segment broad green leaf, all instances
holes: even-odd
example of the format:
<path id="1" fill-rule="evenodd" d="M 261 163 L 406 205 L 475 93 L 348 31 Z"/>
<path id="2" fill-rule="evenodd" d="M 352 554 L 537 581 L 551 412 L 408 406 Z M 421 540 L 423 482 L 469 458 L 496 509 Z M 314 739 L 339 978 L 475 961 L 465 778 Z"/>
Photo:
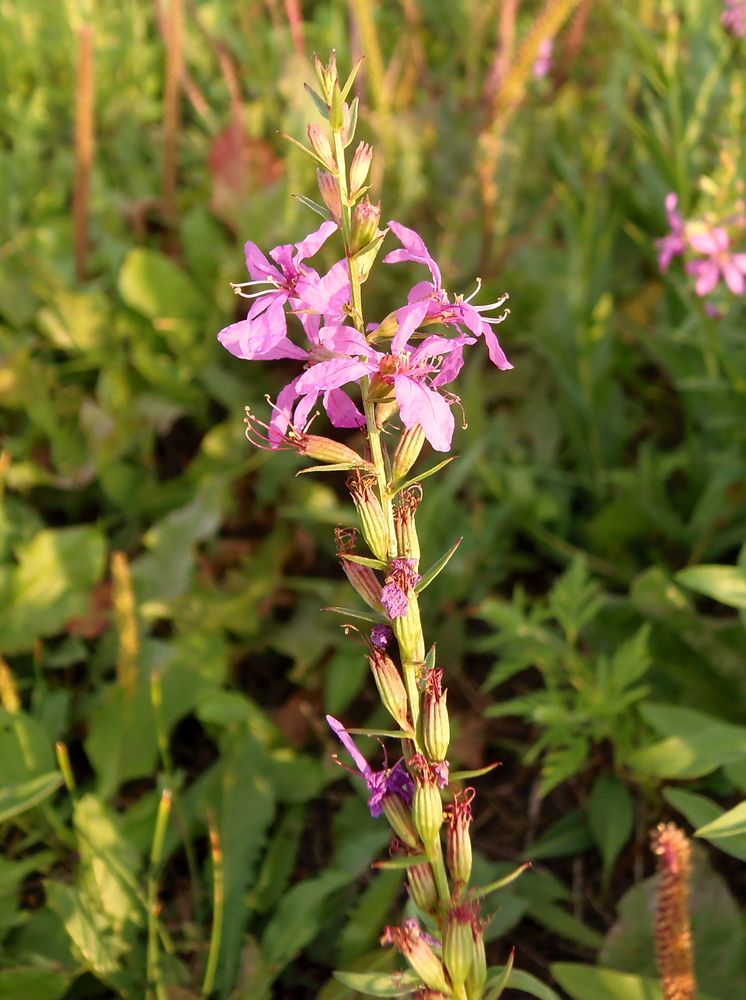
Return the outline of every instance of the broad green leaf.
<path id="1" fill-rule="evenodd" d="M 712 869 L 702 848 L 695 843 L 693 849 L 689 907 L 691 916 L 695 963 L 701 992 L 725 997 L 746 995 L 746 971 L 743 960 L 746 940 L 739 906 L 722 876 Z M 617 906 L 617 921 L 610 930 L 597 957 L 603 966 L 627 973 L 654 978 L 657 974 L 654 919 L 658 877 L 654 876 L 638 883 L 626 892 Z"/>
<path id="2" fill-rule="evenodd" d="M 560 906 L 554 903 L 533 901 L 529 904 L 528 915 L 534 920 L 553 932 L 568 940 L 575 941 L 588 948 L 595 949 L 601 945 L 603 938 L 598 932 Z"/>
<path id="3" fill-rule="evenodd" d="M 322 874 L 293 886 L 280 903 L 266 927 L 262 939 L 262 951 L 268 963 L 279 971 L 302 951 L 321 929 L 322 910 L 329 896 L 350 882 L 350 876 L 344 872 L 328 870 Z"/>
<path id="4" fill-rule="evenodd" d="M 572 963 L 555 963 L 550 966 L 550 971 L 563 989 L 567 991 L 574 1000 L 664 1000 L 657 979 L 623 973 L 595 966 Z"/>
<path id="5" fill-rule="evenodd" d="M 533 861 L 545 858 L 560 857 L 579 854 L 591 847 L 593 843 L 587 820 L 582 810 L 576 808 L 563 816 L 544 831 L 539 838 L 522 852 L 521 857 Z"/>
<path id="6" fill-rule="evenodd" d="M 594 785 L 588 804 L 588 824 L 602 856 L 604 881 L 608 879 L 616 859 L 632 833 L 634 825 L 634 802 L 626 786 L 614 773 L 608 771 L 601 774 Z"/>
<path id="7" fill-rule="evenodd" d="M 69 972 L 51 969 L 27 967 L 16 967 L 0 970 L 0 1000 L 53 1000 L 57 1000 L 65 994 L 72 978 Z"/>
<path id="8" fill-rule="evenodd" d="M 384 973 L 380 972 L 362 973 L 335 971 L 334 976 L 338 981 L 362 994 L 378 997 L 398 997 L 412 993 L 422 987 L 422 981 L 411 972 Z"/>
<path id="9" fill-rule="evenodd" d="M 119 291 L 128 306 L 150 319 L 179 318 L 198 321 L 205 315 L 207 304 L 205 299 L 190 277 L 169 258 L 153 250 L 142 248 L 135 248 L 129 252 L 123 264 L 119 277 Z"/>
<path id="10" fill-rule="evenodd" d="M 58 772 L 50 772 L 38 776 L 25 782 L 0 788 L 0 822 L 4 822 L 32 808 L 42 802 L 56 791 L 62 783 L 62 775 Z"/>
<path id="11" fill-rule="evenodd" d="M 62 920 L 73 945 L 86 965 L 95 973 L 105 976 L 118 970 L 121 957 L 126 949 L 125 943 L 100 912 L 96 911 L 86 899 L 81 891 L 63 883 L 49 880 L 46 884 L 47 904 Z"/>
<path id="12" fill-rule="evenodd" d="M 30 649 L 38 637 L 53 635 L 61 630 L 69 619 L 86 612 L 91 588 L 100 580 L 104 567 L 106 546 L 102 532 L 94 526 L 42 530 L 29 541 L 18 547 L 18 567 L 10 573 L 5 608 L 0 608 L 0 646 L 6 654 Z"/>
<path id="13" fill-rule="evenodd" d="M 674 706 L 649 704 L 641 706 L 641 713 L 648 723 L 667 738 L 632 752 L 627 761 L 631 767 L 644 773 L 663 778 L 691 778 L 700 777 L 724 765 L 746 758 L 746 727 L 734 725 L 697 711 Z"/>
<path id="14" fill-rule="evenodd" d="M 746 570 L 739 566 L 713 565 L 700 565 L 681 570 L 676 575 L 677 581 L 695 591 L 734 608 L 746 610 Z"/>
<path id="15" fill-rule="evenodd" d="M 340 937 L 336 961 L 343 965 L 348 965 L 376 945 L 387 918 L 391 913 L 402 886 L 402 871 L 383 871 L 371 880 L 347 917 L 345 925 Z"/>

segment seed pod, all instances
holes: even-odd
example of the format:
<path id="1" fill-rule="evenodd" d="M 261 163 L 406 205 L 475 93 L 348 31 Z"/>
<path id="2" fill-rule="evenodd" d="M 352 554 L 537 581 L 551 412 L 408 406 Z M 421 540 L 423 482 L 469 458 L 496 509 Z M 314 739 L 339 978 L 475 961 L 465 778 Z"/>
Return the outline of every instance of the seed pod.
<path id="1" fill-rule="evenodd" d="M 468 884 L 472 867 L 472 848 L 469 831 L 472 820 L 471 804 L 474 797 L 474 788 L 468 788 L 462 793 L 455 793 L 453 802 L 445 808 L 445 818 L 447 826 L 446 841 L 446 857 L 449 870 L 455 883 L 462 887 Z"/>
<path id="2" fill-rule="evenodd" d="M 350 468 L 359 469 L 363 472 L 369 472 L 373 470 L 371 464 L 355 451 L 343 443 L 322 436 L 310 434 L 303 434 L 298 444 L 299 453 L 304 454 L 315 460 L 331 464 L 347 464 Z"/>
<path id="3" fill-rule="evenodd" d="M 439 900 L 437 887 L 431 865 L 427 863 L 413 865 L 407 868 L 408 887 L 411 898 L 420 909 L 428 913 L 434 913 L 438 911 Z"/>
<path id="4" fill-rule="evenodd" d="M 406 920 L 403 927 L 386 927 L 381 939 L 381 944 L 394 946 L 404 955 L 416 973 L 431 990 L 439 991 L 447 995 L 452 995 L 442 964 L 429 942 L 421 932 L 416 920 Z"/>
<path id="5" fill-rule="evenodd" d="M 399 556 L 420 560 L 420 547 L 415 524 L 415 514 L 422 500 L 422 488 L 417 484 L 399 494 L 398 502 L 394 508 L 394 520 L 398 552 Z"/>
<path id="6" fill-rule="evenodd" d="M 438 836 L 444 819 L 443 806 L 436 773 L 428 761 L 420 753 L 412 757 L 411 766 L 414 771 L 415 787 L 412 808 L 412 819 L 426 850 L 430 852 Z"/>
<path id="7" fill-rule="evenodd" d="M 338 183 L 335 177 L 329 171 L 317 170 L 317 182 L 323 200 L 331 215 L 333 220 L 339 225 L 341 225 L 342 213 L 341 200 Z"/>
<path id="8" fill-rule="evenodd" d="M 443 959 L 453 986 L 456 992 L 461 991 L 472 968 L 475 960 L 474 938 L 472 926 L 474 905 L 470 903 L 455 905 L 449 912 L 443 943 Z"/>

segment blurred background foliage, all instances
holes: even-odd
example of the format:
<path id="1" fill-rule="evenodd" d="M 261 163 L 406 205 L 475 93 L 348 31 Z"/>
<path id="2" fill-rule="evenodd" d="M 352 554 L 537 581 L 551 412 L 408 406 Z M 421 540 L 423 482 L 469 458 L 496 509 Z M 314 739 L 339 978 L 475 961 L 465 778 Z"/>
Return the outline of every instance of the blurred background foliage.
<path id="1" fill-rule="evenodd" d="M 0 997 L 46 1000 L 105 997 L 349 997 L 330 970 L 373 968 L 380 927 L 406 903 L 398 872 L 370 869 L 389 839 L 332 760 L 325 710 L 358 725 L 376 723 L 376 703 L 361 651 L 319 607 L 351 603 L 335 561 L 331 528 L 351 519 L 341 482 L 296 476 L 296 456 L 255 452 L 243 438 L 242 409 L 283 385 L 284 364 L 244 365 L 219 348 L 214 335 L 242 311 L 228 284 L 243 279 L 242 241 L 250 238 L 266 248 L 298 239 L 316 224 L 294 194 L 314 195 L 313 168 L 279 132 L 301 137 L 313 113 L 302 84 L 311 80 L 310 54 L 335 48 L 343 69 L 363 53 L 361 134 L 376 146 L 374 189 L 389 217 L 419 228 L 443 269 L 445 286 L 468 294 L 479 274 L 486 302 L 509 290 L 512 314 L 500 337 L 516 370 L 498 375 L 478 351 L 465 370 L 460 392 L 469 424 L 457 436 L 458 462 L 427 484 L 419 521 L 426 562 L 465 536 L 456 556 L 428 591 L 426 633 L 439 644 L 456 720 L 453 764 L 475 768 L 500 758 L 503 768 L 479 781 L 478 874 L 494 879 L 529 858 L 534 868 L 498 896 L 489 934 L 497 963 L 516 946 L 516 965 L 576 1000 L 655 997 L 648 829 L 664 818 L 701 832 L 692 902 L 701 990 L 721 1000 L 746 992 L 743 916 L 746 788 L 746 345 L 743 300 L 732 296 L 708 313 L 680 267 L 660 276 L 654 241 L 666 231 L 664 196 L 674 190 L 687 210 L 714 190 L 727 209 L 743 176 L 744 45 L 721 27 L 719 1 L 349 0 L 126 0 L 120 4 L 0 0 L 0 214 L 0 392 L 4 449 L 0 466 Z M 365 288 L 368 319 L 380 318 L 407 289 L 407 268 L 380 269 Z M 531 72 L 542 42 L 554 37 L 553 69 L 541 79 Z"/>

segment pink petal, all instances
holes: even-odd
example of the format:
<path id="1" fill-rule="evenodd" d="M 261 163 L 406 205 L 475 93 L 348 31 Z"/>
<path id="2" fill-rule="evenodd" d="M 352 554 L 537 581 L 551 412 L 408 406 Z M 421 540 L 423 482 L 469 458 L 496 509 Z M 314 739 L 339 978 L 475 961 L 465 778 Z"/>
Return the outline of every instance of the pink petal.
<path id="1" fill-rule="evenodd" d="M 731 292 L 735 295 L 742 295 L 746 286 L 744 275 L 733 258 L 726 258 L 721 265 L 724 279 Z"/>
<path id="2" fill-rule="evenodd" d="M 286 433 L 291 420 L 292 412 L 292 405 L 297 397 L 296 385 L 297 379 L 284 387 L 279 393 L 273 408 L 269 426 L 269 439 L 272 447 L 276 448 L 280 445 L 282 436 Z"/>
<path id="3" fill-rule="evenodd" d="M 356 405 L 342 389 L 333 389 L 324 394 L 324 406 L 331 422 L 336 428 L 358 428 L 366 426 L 366 419 Z"/>
<path id="4" fill-rule="evenodd" d="M 688 234 L 689 244 L 696 252 L 708 255 L 713 255 L 728 249 L 729 241 L 727 231 L 720 227 L 716 227 L 705 231 L 693 231 Z"/>
<path id="5" fill-rule="evenodd" d="M 361 362 L 356 359 L 346 358 L 342 358 L 318 363 L 314 365 L 300 376 L 297 385 L 298 393 L 304 394 L 338 388 L 347 383 L 360 380 L 363 376 L 374 373 L 377 366 L 367 362 Z"/>
<path id="6" fill-rule="evenodd" d="M 390 252 L 384 259 L 383 263 L 394 263 L 404 261 L 411 261 L 424 264 L 430 270 L 437 289 L 441 287 L 441 275 L 439 267 L 430 254 L 422 238 L 414 231 L 392 220 L 387 224 L 391 230 L 400 241 L 404 249 Z"/>
<path id="7" fill-rule="evenodd" d="M 271 263 L 260 249 L 255 243 L 248 241 L 244 247 L 247 270 L 253 280 L 259 280 L 268 279 L 282 284 L 284 278 L 283 274 Z"/>
<path id="8" fill-rule="evenodd" d="M 687 263 L 687 272 L 696 277 L 695 286 L 695 293 L 701 297 L 706 295 L 713 291 L 718 282 L 719 276 L 719 271 L 717 266 L 712 260 L 700 260 Z"/>
<path id="9" fill-rule="evenodd" d="M 434 450 L 443 452 L 450 450 L 454 427 L 454 418 L 449 406 L 445 399 L 437 392 L 409 377 L 402 375 L 395 377 L 395 391 L 402 421 L 409 430 L 420 424 L 427 439 Z"/>
<path id="10" fill-rule="evenodd" d="M 488 324 L 484 322 L 483 331 L 484 338 L 487 345 L 489 357 L 493 364 L 501 370 L 504 371 L 513 369 L 513 366 L 507 358 L 499 343 L 498 339 L 494 332 Z"/>
<path id="11" fill-rule="evenodd" d="M 330 715 L 326 715 L 326 721 L 330 727 L 352 758 L 360 772 L 366 777 L 372 773 L 372 769 L 341 722 Z"/>
<path id="12" fill-rule="evenodd" d="M 309 257 L 313 256 L 327 240 L 337 229 L 337 225 L 332 221 L 326 221 L 321 224 L 318 230 L 310 234 L 303 240 L 295 244 L 296 250 L 295 262 L 297 264 Z"/>
<path id="13" fill-rule="evenodd" d="M 331 352 L 353 356 L 358 355 L 370 359 L 383 357 L 375 351 L 370 346 L 362 333 L 352 327 L 340 325 L 329 325 L 321 328 L 319 332 L 319 344 Z"/>
<path id="14" fill-rule="evenodd" d="M 406 347 L 410 338 L 424 318 L 428 310 L 429 303 L 428 299 L 424 299 L 403 307 L 397 311 L 398 329 L 392 340 L 391 347 L 391 354 L 396 355 Z"/>

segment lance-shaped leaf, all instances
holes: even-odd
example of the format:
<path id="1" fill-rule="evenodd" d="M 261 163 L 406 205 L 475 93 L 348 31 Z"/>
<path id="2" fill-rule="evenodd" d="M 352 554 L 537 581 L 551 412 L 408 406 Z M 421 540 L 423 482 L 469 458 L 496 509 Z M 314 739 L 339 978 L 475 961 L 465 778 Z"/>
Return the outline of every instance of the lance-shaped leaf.
<path id="1" fill-rule="evenodd" d="M 496 978 L 491 978 L 488 982 L 488 991 L 485 996 L 485 1000 L 498 1000 L 502 995 L 510 977 L 513 966 L 515 953 L 515 949 L 512 949 L 507 962 L 500 973 L 499 971 Z"/>
<path id="2" fill-rule="evenodd" d="M 412 739 L 415 735 L 411 730 L 407 731 L 403 730 L 371 730 L 363 728 L 351 728 L 346 731 L 355 735 L 362 735 L 374 738 Z"/>
<path id="3" fill-rule="evenodd" d="M 330 166 L 323 160 L 310 148 L 306 146 L 301 142 L 289 134 L 284 132 L 280 132 L 280 135 L 284 138 L 289 141 L 314 160 L 317 165 L 322 169 L 331 172 Z"/>
<path id="4" fill-rule="evenodd" d="M 358 463 L 357 465 L 350 463 L 336 463 L 332 464 L 316 465 L 299 470 L 295 475 L 298 476 L 305 474 L 319 472 L 326 472 L 349 471 L 356 469 L 365 469 Z"/>
<path id="5" fill-rule="evenodd" d="M 386 570 L 388 567 L 387 563 L 374 558 L 344 553 L 339 557 L 350 562 L 369 567 L 378 570 Z"/>
<path id="6" fill-rule="evenodd" d="M 331 212 L 324 206 L 303 195 L 295 194 L 291 196 L 327 221 L 332 219 Z"/>
<path id="7" fill-rule="evenodd" d="M 390 486 L 388 491 L 391 498 L 395 497 L 399 492 L 409 487 L 422 482 L 439 471 L 460 456 L 452 455 L 440 462 L 423 473 L 413 477 L 395 486 Z"/>
<path id="8" fill-rule="evenodd" d="M 359 58 L 351 70 L 341 90 L 341 98 L 346 99 L 355 80 L 364 60 L 364 56 Z"/>
<path id="9" fill-rule="evenodd" d="M 501 766 L 501 762 L 497 761 L 478 769 L 454 771 L 450 773 L 450 780 L 469 780 L 473 778 L 480 777 Z"/>
<path id="10" fill-rule="evenodd" d="M 325 118 L 328 119 L 329 111 L 329 107 L 322 98 L 309 84 L 305 83 L 304 86 L 306 90 L 320 114 Z"/>
<path id="11" fill-rule="evenodd" d="M 368 622 L 374 624 L 381 624 L 388 623 L 388 619 L 383 616 L 371 611 L 370 612 L 342 607 L 329 606 L 321 609 L 321 610 L 335 613 L 343 616 Z"/>
<path id="12" fill-rule="evenodd" d="M 398 997 L 414 992 L 422 987 L 422 981 L 414 973 L 408 972 L 384 973 L 380 972 L 362 973 L 336 971 L 332 974 L 338 981 L 362 994 L 378 997 Z"/>
<path id="13" fill-rule="evenodd" d="M 446 566 L 460 545 L 463 539 L 459 538 L 454 544 L 422 577 L 414 592 L 419 595 L 425 590 Z"/>
<path id="14" fill-rule="evenodd" d="M 485 886 L 477 888 L 474 892 L 474 897 L 478 899 L 482 898 L 505 887 L 513 882 L 531 866 L 531 862 L 526 862 L 518 867 L 511 873 Z"/>
<path id="15" fill-rule="evenodd" d="M 428 862 L 428 858 L 426 854 L 419 854 L 408 856 L 404 855 L 386 860 L 373 862 L 372 867 L 376 869 L 404 869 Z"/>

